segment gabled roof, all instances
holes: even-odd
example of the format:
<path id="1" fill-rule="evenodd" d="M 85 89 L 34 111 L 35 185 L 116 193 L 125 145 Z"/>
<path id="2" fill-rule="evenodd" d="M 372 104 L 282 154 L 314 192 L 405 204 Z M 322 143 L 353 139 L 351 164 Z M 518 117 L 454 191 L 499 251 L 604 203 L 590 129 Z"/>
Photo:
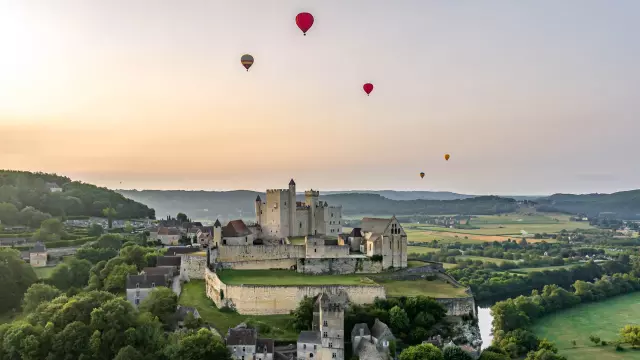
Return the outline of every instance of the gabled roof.
<path id="1" fill-rule="evenodd" d="M 317 344 L 321 344 L 321 336 L 320 332 L 314 331 L 301 331 L 298 338 L 298 343 L 306 343 Z"/>
<path id="2" fill-rule="evenodd" d="M 261 202 L 260 194 L 259 196 L 258 194 L 255 201 L 257 202 Z"/>
<path id="3" fill-rule="evenodd" d="M 146 267 L 144 268 L 143 268 L 142 272 L 148 275 L 163 275 L 167 276 L 172 274 L 173 270 L 171 267 Z"/>
<path id="4" fill-rule="evenodd" d="M 166 286 L 167 284 L 166 277 L 163 275 L 152 275 L 143 274 L 139 275 L 127 275 L 127 289 L 146 288 L 152 288 L 154 284 L 155 287 L 162 286 Z"/>
<path id="5" fill-rule="evenodd" d="M 388 336 L 393 336 L 392 332 L 391 331 L 387 325 L 376 318 L 375 322 L 372 328 L 371 329 L 371 334 L 373 338 L 379 339 L 383 336 L 387 335 Z"/>
<path id="6" fill-rule="evenodd" d="M 351 237 L 362 237 L 361 228 L 353 228 L 350 234 L 348 235 Z"/>
<path id="7" fill-rule="evenodd" d="M 222 237 L 237 237 L 246 236 L 251 234 L 251 232 L 242 220 L 231 220 L 226 226 L 222 228 Z"/>
<path id="8" fill-rule="evenodd" d="M 384 232 L 391 222 L 392 218 L 369 218 L 367 217 L 362 219 L 361 226 L 361 230 L 365 232 L 380 233 L 384 233 Z"/>
<path id="9" fill-rule="evenodd" d="M 46 252 L 46 247 L 43 243 L 39 242 L 38 241 L 30 251 L 30 253 L 41 253 Z"/>
<path id="10" fill-rule="evenodd" d="M 180 267 L 181 263 L 181 257 L 179 256 L 158 256 L 156 266 L 173 266 Z"/>
<path id="11" fill-rule="evenodd" d="M 221 223 L 220 223 L 219 219 L 216 219 L 215 224 L 214 222 L 214 227 L 221 227 Z"/>
<path id="12" fill-rule="evenodd" d="M 371 335 L 371 333 L 367 324 L 365 323 L 357 323 L 359 324 L 355 324 L 353 328 L 351 333 L 351 337 L 352 341 L 355 336 L 366 336 Z M 362 335 L 361 333 L 360 329 L 361 331 L 362 329 Z"/>
<path id="13" fill-rule="evenodd" d="M 292 178 L 289 183 L 289 185 L 295 185 L 295 181 L 292 179 L 294 178 Z"/>
<path id="14" fill-rule="evenodd" d="M 258 338 L 256 342 L 256 353 L 273 353 L 274 351 L 274 340 L 272 339 L 262 339 Z"/>
<path id="15" fill-rule="evenodd" d="M 255 329 L 247 328 L 230 328 L 226 340 L 226 344 L 231 346 L 236 345 L 255 345 L 257 340 L 257 333 Z"/>

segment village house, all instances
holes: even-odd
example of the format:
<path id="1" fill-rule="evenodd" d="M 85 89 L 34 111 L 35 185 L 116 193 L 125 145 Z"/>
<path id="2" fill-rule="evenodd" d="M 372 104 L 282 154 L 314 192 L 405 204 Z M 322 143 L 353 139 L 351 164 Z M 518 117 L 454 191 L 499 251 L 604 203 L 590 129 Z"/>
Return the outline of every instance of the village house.
<path id="1" fill-rule="evenodd" d="M 403 228 L 394 215 L 392 218 L 362 218 L 361 227 L 355 228 L 348 234 L 343 234 L 339 236 L 340 240 L 347 243 L 352 251 L 359 251 L 368 256 L 368 257 L 381 256 L 383 260 L 383 268 L 407 268 L 407 235 Z"/>
<path id="2" fill-rule="evenodd" d="M 54 193 L 58 192 L 62 192 L 63 190 L 58 184 L 51 182 L 49 182 L 45 184 L 45 185 L 50 192 Z"/>
<path id="3" fill-rule="evenodd" d="M 136 309 L 140 303 L 153 291 L 158 287 L 162 286 L 166 287 L 170 286 L 165 275 L 149 275 L 145 273 L 138 275 L 127 275 L 126 289 L 127 299 Z"/>
<path id="4" fill-rule="evenodd" d="M 258 333 L 256 329 L 249 328 L 243 323 L 233 328 L 228 329 L 227 335 L 225 339 L 226 345 L 231 353 L 233 358 L 239 360 L 273 360 L 274 356 L 274 339 L 264 339 L 258 338 Z"/>
<path id="5" fill-rule="evenodd" d="M 174 277 L 180 273 L 181 261 L 181 256 L 158 256 L 156 259 L 156 268 L 170 268 Z"/>
<path id="6" fill-rule="evenodd" d="M 175 228 L 159 227 L 158 230 L 156 239 L 160 241 L 163 245 L 178 245 L 181 238 L 181 234 L 179 229 Z"/>
<path id="7" fill-rule="evenodd" d="M 176 312 L 176 318 L 178 327 L 182 328 L 185 324 L 184 325 L 186 317 L 187 319 L 188 314 L 192 314 L 195 319 L 201 318 L 200 317 L 200 315 L 197 309 L 193 307 L 189 307 L 178 305 Z"/>
<path id="8" fill-rule="evenodd" d="M 353 354 L 357 356 L 361 359 L 374 360 L 386 360 L 395 355 L 396 354 L 389 354 L 389 350 L 390 344 L 396 340 L 388 326 L 377 318 L 370 332 L 367 323 L 357 323 L 352 330 L 351 339 Z"/>
<path id="9" fill-rule="evenodd" d="M 230 221 L 223 227 L 220 222 L 216 220 L 213 231 L 213 245 L 227 245 L 231 246 L 238 245 L 254 245 L 254 241 L 258 238 L 256 232 L 251 230 L 242 220 L 234 220 Z"/>
<path id="10" fill-rule="evenodd" d="M 48 253 L 45 245 L 38 241 L 30 251 L 29 254 L 30 263 L 32 267 L 44 267 L 47 265 L 48 257 Z"/>
<path id="11" fill-rule="evenodd" d="M 142 269 L 141 274 L 154 275 L 160 275 L 165 276 L 165 278 L 167 282 L 171 281 L 176 274 L 173 274 L 175 270 L 173 266 L 163 266 L 159 267 L 146 267 Z"/>

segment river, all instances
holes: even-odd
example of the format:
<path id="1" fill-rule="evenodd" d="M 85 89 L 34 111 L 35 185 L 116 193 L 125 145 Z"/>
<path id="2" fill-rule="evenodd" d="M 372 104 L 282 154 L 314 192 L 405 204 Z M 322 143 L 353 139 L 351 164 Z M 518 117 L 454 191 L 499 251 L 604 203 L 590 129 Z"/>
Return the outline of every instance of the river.
<path id="1" fill-rule="evenodd" d="M 482 350 L 490 346 L 493 338 L 492 331 L 492 323 L 493 317 L 490 312 L 490 307 L 478 307 L 478 323 L 482 340 Z"/>

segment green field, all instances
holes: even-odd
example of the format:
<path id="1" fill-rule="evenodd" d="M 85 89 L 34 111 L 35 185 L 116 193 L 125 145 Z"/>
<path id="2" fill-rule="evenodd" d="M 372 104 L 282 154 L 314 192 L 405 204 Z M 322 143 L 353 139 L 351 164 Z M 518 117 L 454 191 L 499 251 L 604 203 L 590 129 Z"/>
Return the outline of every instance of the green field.
<path id="1" fill-rule="evenodd" d="M 45 279 L 49 277 L 54 269 L 56 268 L 54 267 L 34 267 L 33 269 L 39 279 Z"/>
<path id="2" fill-rule="evenodd" d="M 233 312 L 222 311 L 205 295 L 205 285 L 203 280 L 193 280 L 183 285 L 182 292 L 179 299 L 179 304 L 186 306 L 195 307 L 204 321 L 214 325 L 218 329 L 222 332 L 223 337 L 229 327 L 234 327 L 240 323 L 250 320 L 262 322 L 270 326 L 270 332 L 261 331 L 260 336 L 271 337 L 281 340 L 296 340 L 299 334 L 290 329 L 288 325 L 291 319 L 290 315 L 275 315 L 257 316 L 243 315 Z"/>
<path id="3" fill-rule="evenodd" d="M 508 271 L 512 272 L 527 273 L 537 271 L 541 272 L 547 270 L 556 270 L 564 268 L 570 268 L 580 264 L 568 264 L 570 265 L 556 266 L 541 267 L 533 268 L 524 268 L 512 269 Z"/>
<path id="4" fill-rule="evenodd" d="M 589 340 L 589 335 L 595 335 L 610 343 L 618 339 L 619 330 L 624 326 L 630 324 L 640 325 L 640 293 L 636 292 L 596 303 L 586 304 L 545 317 L 536 323 L 532 329 L 539 337 L 548 339 L 558 346 L 560 354 L 565 356 L 569 359 L 594 360 L 625 359 L 640 359 L 640 350 L 632 350 L 628 348 L 623 352 L 616 352 L 612 345 L 595 347 Z M 571 344 L 574 339 L 577 344 L 575 348 Z"/>
<path id="5" fill-rule="evenodd" d="M 436 298 L 441 297 L 447 298 L 456 297 L 465 297 L 469 296 L 465 293 L 465 288 L 459 287 L 455 287 L 441 280 L 437 279 L 432 281 L 424 280 L 408 281 L 382 281 L 380 282 L 385 288 L 387 295 L 392 297 L 409 296 L 427 296 Z"/>
<path id="6" fill-rule="evenodd" d="M 439 248 L 431 248 L 423 246 L 408 246 L 407 249 L 407 253 L 410 254 L 420 254 L 418 255 L 424 254 L 437 252 L 441 252 Z"/>
<path id="7" fill-rule="evenodd" d="M 217 273 L 221 281 L 229 285 L 274 285 L 272 286 L 282 285 L 376 285 L 374 281 L 370 279 L 365 275 L 309 275 L 287 270 L 234 270 L 228 269 Z"/>
<path id="8" fill-rule="evenodd" d="M 458 260 L 479 260 L 485 262 L 491 262 L 495 263 L 499 265 L 503 263 L 508 260 L 487 257 L 477 256 L 470 256 L 464 255 L 466 256 L 456 256 L 457 261 Z"/>

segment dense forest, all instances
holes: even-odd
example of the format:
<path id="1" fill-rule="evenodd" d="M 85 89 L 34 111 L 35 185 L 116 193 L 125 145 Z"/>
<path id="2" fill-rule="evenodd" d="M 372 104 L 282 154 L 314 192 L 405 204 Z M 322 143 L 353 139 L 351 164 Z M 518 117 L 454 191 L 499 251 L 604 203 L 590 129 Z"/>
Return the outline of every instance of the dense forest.
<path id="1" fill-rule="evenodd" d="M 0 170 L 0 214 L 2 222 L 9 225 L 19 224 L 20 216 L 12 216 L 17 211 L 26 210 L 32 212 L 36 211 L 54 216 L 103 216 L 103 210 L 110 207 L 116 210 L 115 218 L 125 219 L 155 217 L 155 211 L 147 206 L 125 197 L 108 189 L 77 181 L 73 181 L 69 178 L 53 174 Z M 59 192 L 52 192 L 49 186 L 56 186 L 64 190 Z"/>
<path id="2" fill-rule="evenodd" d="M 635 219 L 640 219 L 640 190 L 632 190 L 607 194 L 585 194 L 581 195 L 563 194 L 555 194 L 549 197 L 543 198 L 536 200 L 540 206 L 547 206 L 565 212 L 586 214 L 589 216 L 597 216 L 603 213 L 609 213 L 610 218 Z"/>

